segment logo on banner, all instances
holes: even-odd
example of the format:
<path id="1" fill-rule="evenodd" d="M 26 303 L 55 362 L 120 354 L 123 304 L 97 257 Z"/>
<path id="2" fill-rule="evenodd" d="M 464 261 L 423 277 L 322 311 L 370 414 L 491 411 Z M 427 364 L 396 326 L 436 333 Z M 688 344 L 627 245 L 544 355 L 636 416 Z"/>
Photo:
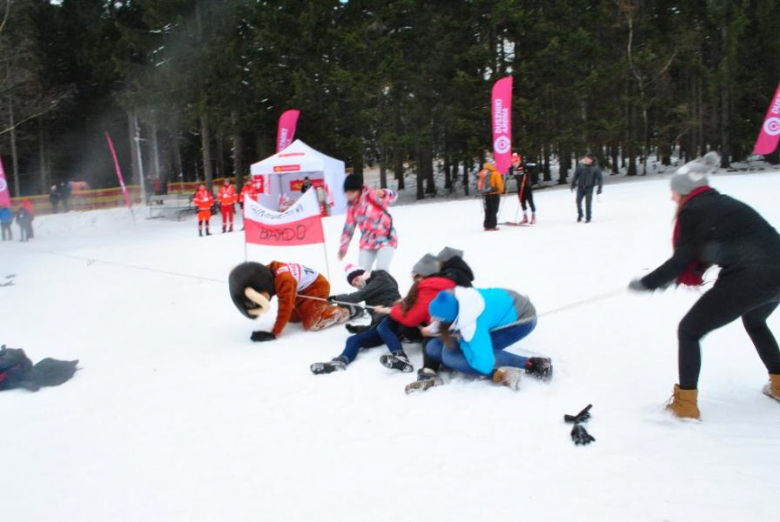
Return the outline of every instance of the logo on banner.
<path id="1" fill-rule="evenodd" d="M 770 117 L 764 122 L 763 129 L 765 133 L 771 136 L 776 136 L 780 135 L 780 118 L 776 117 Z"/>
<path id="2" fill-rule="evenodd" d="M 496 139 L 494 143 L 494 150 L 498 153 L 503 154 L 509 152 L 511 145 L 511 140 L 505 136 L 501 136 Z"/>
<path id="3" fill-rule="evenodd" d="M 7 179 L 1 178 L 0 179 L 0 192 L 4 192 L 8 187 L 6 180 Z"/>
<path id="4" fill-rule="evenodd" d="M 278 166 L 274 166 L 273 169 L 274 172 L 295 172 L 300 171 L 301 167 L 300 165 L 282 165 Z"/>

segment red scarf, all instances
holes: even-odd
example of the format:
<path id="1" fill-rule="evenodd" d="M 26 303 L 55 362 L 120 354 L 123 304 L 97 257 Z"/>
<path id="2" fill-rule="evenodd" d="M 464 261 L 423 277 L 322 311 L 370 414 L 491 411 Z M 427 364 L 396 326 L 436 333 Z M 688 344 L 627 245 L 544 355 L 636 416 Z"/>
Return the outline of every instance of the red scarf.
<path id="1" fill-rule="evenodd" d="M 689 265 L 685 270 L 677 279 L 677 284 L 680 284 L 693 287 L 703 285 L 703 275 L 710 266 L 698 260 L 696 260 Z M 704 186 L 696 189 L 686 196 L 680 205 L 678 215 L 687 202 L 696 196 L 713 189 L 708 186 Z M 673 246 L 675 249 L 679 241 L 680 229 L 679 216 L 676 221 L 673 236 Z"/>

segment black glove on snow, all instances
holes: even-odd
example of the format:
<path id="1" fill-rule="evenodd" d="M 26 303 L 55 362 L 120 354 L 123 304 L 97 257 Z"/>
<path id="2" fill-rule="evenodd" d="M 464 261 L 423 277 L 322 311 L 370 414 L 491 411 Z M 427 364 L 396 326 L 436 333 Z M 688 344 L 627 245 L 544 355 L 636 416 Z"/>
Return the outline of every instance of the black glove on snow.
<path id="1" fill-rule="evenodd" d="M 643 283 L 641 279 L 634 279 L 628 284 L 628 289 L 635 292 L 649 292 L 653 290 L 649 288 Z"/>
<path id="2" fill-rule="evenodd" d="M 270 332 L 262 331 L 254 331 L 251 336 L 251 340 L 255 342 L 262 342 L 271 341 L 276 339 L 276 335 Z"/>
<path id="3" fill-rule="evenodd" d="M 589 411 L 592 408 L 592 404 L 590 404 L 582 410 L 575 416 L 569 415 L 564 415 L 565 422 L 570 423 L 583 423 L 587 421 L 587 420 L 591 418 Z"/>
<path id="4" fill-rule="evenodd" d="M 576 445 L 586 445 L 596 440 L 590 435 L 582 425 L 575 423 L 575 424 L 571 432 L 572 439 Z"/>

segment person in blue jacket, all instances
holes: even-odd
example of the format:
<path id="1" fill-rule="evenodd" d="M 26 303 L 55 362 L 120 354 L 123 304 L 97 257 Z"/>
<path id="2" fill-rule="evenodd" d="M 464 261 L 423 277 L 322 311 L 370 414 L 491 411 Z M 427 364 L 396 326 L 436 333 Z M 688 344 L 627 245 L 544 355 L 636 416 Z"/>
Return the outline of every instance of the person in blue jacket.
<path id="1" fill-rule="evenodd" d="M 536 357 L 529 358 L 506 351 L 508 347 L 530 334 L 537 325 L 536 311 L 529 298 L 511 290 L 494 288 L 482 289 L 457 287 L 452 291 L 443 291 L 429 304 L 429 311 L 436 328 L 425 329 L 424 334 L 433 335 L 437 328 L 440 336 L 428 342 L 425 349 L 427 365 L 418 372 L 418 380 L 406 386 L 407 393 L 424 390 L 442 383 L 436 372 L 441 365 L 466 375 L 490 377 L 493 381 L 517 390 L 520 386 L 520 375 L 525 373 L 543 380 L 550 380 L 553 370 L 550 358 Z"/>
<path id="2" fill-rule="evenodd" d="M 11 240 L 13 239 L 12 234 L 12 225 L 14 217 L 13 211 L 7 207 L 0 207 L 0 226 L 2 230 L 2 241 Z"/>

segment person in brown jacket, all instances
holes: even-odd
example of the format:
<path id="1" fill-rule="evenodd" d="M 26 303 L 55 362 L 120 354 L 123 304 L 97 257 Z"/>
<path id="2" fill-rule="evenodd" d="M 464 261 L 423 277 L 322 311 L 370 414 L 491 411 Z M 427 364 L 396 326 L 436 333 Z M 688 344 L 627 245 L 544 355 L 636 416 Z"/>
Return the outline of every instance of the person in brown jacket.
<path id="1" fill-rule="evenodd" d="M 305 330 L 320 330 L 336 324 L 342 324 L 349 319 L 349 310 L 330 304 L 327 299 L 330 294 L 330 285 L 327 279 L 316 271 L 301 264 L 272 261 L 268 266 L 253 262 L 242 263 L 232 270 L 229 277 L 229 287 L 232 300 L 241 313 L 251 319 L 256 319 L 270 310 L 270 299 L 275 295 L 278 300 L 278 308 L 275 322 L 271 331 L 254 331 L 250 339 L 257 342 L 270 341 L 280 336 L 288 322 L 301 322 Z"/>
<path id="2" fill-rule="evenodd" d="M 497 231 L 497 218 L 500 202 L 500 196 L 503 192 L 504 188 L 503 176 L 498 172 L 492 164 L 485 163 L 482 170 L 479 175 L 478 189 L 484 198 L 484 222 L 483 224 L 485 231 Z"/>

